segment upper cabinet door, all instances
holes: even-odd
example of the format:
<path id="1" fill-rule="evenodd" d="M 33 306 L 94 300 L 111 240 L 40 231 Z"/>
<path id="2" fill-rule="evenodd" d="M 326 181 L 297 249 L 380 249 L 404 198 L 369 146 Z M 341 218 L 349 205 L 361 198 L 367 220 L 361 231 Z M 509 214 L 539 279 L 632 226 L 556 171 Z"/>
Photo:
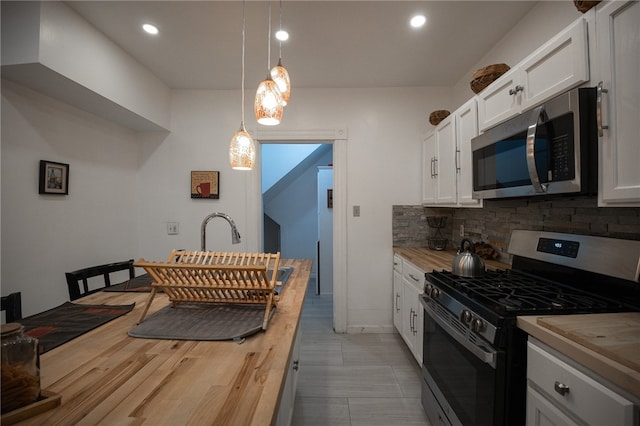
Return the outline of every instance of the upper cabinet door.
<path id="1" fill-rule="evenodd" d="M 436 200 L 436 173 L 435 169 L 436 165 L 436 136 L 434 131 L 425 138 L 422 145 L 423 149 L 422 153 L 423 157 L 423 161 L 422 194 L 422 204 L 435 204 Z"/>
<path id="2" fill-rule="evenodd" d="M 589 80 L 587 22 L 581 17 L 503 75 L 478 95 L 478 111 L 479 131 L 483 131 L 570 89 Z"/>
<path id="3" fill-rule="evenodd" d="M 523 88 L 521 106 L 522 110 L 527 110 L 569 89 L 589 80 L 587 24 L 584 19 L 579 19 L 548 42 L 521 63 L 520 67 L 520 80 Z"/>
<path id="4" fill-rule="evenodd" d="M 596 28 L 599 75 L 602 80 L 600 96 L 601 121 L 599 155 L 600 167 L 598 201 L 600 206 L 640 206 L 640 78 L 640 3 L 636 1 L 612 2 L 604 4 L 596 10 Z"/>
<path id="5" fill-rule="evenodd" d="M 478 122 L 480 131 L 483 131 L 518 114 L 520 110 L 519 100 L 520 100 L 519 90 L 515 93 L 517 87 L 519 87 L 519 70 L 516 68 L 512 68 L 477 95 L 478 103 Z"/>
<path id="6" fill-rule="evenodd" d="M 435 165 L 436 177 L 436 203 L 443 204 L 455 205 L 456 201 L 456 169 L 455 165 L 456 151 L 456 123 L 454 113 L 445 118 L 435 129 L 436 139 L 436 161 Z"/>
<path id="7" fill-rule="evenodd" d="M 466 207 L 482 207 L 482 200 L 472 198 L 473 187 L 472 176 L 472 160 L 471 139 L 478 135 L 477 112 L 476 100 L 473 98 L 456 111 L 457 148 L 456 157 L 457 185 L 458 205 Z"/>

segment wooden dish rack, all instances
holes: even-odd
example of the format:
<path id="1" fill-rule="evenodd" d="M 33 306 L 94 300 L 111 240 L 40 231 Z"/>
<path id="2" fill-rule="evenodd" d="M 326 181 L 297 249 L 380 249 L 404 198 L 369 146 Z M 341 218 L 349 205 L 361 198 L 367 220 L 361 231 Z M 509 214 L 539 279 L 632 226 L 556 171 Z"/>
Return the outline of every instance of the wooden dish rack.
<path id="1" fill-rule="evenodd" d="M 276 280 L 281 253 L 240 253 L 197 251 L 173 250 L 165 263 L 149 261 L 142 258 L 133 265 L 144 269 L 152 278 L 152 290 L 138 324 L 143 321 L 158 290 L 162 289 L 174 306 L 178 303 L 212 303 L 235 304 L 253 304 L 266 305 L 262 329 L 266 330 L 271 310 L 278 302 L 275 294 Z"/>

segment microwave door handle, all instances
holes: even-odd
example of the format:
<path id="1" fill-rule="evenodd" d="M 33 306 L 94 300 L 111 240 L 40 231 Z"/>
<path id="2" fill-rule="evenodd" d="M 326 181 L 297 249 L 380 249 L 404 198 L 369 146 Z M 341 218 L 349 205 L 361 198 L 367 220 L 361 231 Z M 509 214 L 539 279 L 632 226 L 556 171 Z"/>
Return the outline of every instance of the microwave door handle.
<path id="1" fill-rule="evenodd" d="M 529 175 L 533 186 L 536 193 L 541 193 L 546 192 L 546 185 L 541 184 L 540 179 L 537 172 L 535 154 L 535 147 L 536 133 L 539 125 L 544 121 L 546 114 L 544 110 L 544 106 L 540 106 L 533 111 L 533 121 L 528 127 L 526 143 L 526 156 Z"/>

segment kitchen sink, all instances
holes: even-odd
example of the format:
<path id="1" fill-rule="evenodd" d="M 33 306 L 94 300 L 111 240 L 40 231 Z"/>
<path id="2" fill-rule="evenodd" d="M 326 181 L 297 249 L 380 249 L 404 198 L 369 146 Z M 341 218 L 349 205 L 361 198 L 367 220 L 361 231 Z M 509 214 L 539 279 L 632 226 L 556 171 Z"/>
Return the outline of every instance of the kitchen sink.
<path id="1" fill-rule="evenodd" d="M 285 288 L 289 278 L 294 268 L 289 266 L 282 266 L 278 268 L 276 276 L 276 281 L 281 282 L 281 285 L 276 286 L 275 294 L 282 294 Z M 269 270 L 267 274 L 270 277 L 273 271 L 274 270 Z"/>

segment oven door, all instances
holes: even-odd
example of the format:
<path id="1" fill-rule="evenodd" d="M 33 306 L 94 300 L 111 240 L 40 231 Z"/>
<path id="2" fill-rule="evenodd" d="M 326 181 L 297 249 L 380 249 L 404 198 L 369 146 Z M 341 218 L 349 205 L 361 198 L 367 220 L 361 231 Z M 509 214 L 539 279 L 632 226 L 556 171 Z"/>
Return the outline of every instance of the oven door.
<path id="1" fill-rule="evenodd" d="M 423 404 L 432 424 L 470 425 L 493 426 L 503 424 L 503 417 L 500 413 L 503 403 L 500 396 L 504 389 L 504 353 L 495 349 L 471 333 L 468 328 L 450 313 L 431 299 L 422 301 L 425 309 L 424 323 L 423 358 Z"/>

